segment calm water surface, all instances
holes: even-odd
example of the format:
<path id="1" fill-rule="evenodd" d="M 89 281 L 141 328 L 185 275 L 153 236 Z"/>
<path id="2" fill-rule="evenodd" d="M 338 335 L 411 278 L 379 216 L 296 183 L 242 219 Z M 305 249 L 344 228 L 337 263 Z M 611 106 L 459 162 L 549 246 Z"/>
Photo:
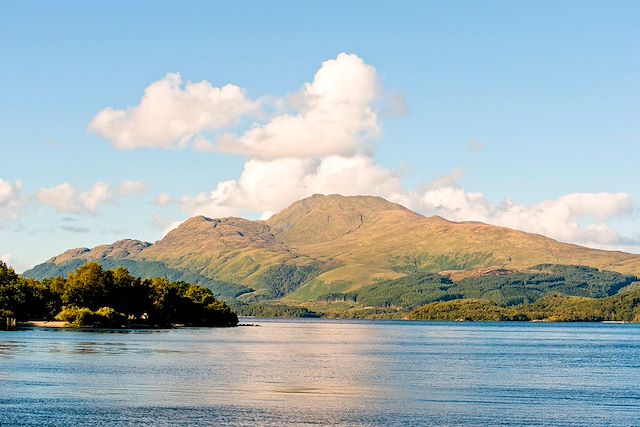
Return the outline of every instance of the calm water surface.
<path id="1" fill-rule="evenodd" d="M 495 323 L 445 323 L 243 319 L 261 326 L 226 329 L 187 329 L 155 331 L 97 332 L 39 329 L 0 333 L 0 425 L 274 425 L 554 425 L 640 425 L 640 327 L 635 325 Z"/>

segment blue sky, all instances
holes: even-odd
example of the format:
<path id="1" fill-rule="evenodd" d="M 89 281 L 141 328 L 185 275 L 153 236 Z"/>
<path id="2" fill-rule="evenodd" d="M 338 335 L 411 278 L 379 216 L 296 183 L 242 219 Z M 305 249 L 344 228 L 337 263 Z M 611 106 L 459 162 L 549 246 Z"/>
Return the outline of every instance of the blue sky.
<path id="1" fill-rule="evenodd" d="M 639 2 L 540 1 L 300 2 L 49 2 L 11 1 L 0 4 L 0 255 L 21 270 L 69 248 L 110 242 L 127 237 L 156 241 L 169 227 L 193 214 L 263 216 L 312 191 L 375 194 L 399 201 L 424 214 L 439 214 L 455 220 L 474 219 L 513 227 L 595 247 L 640 251 L 637 203 L 640 198 L 638 161 L 640 134 Z M 127 129 L 137 129 L 130 150 L 117 145 L 124 128 L 113 121 L 91 129 L 92 120 L 108 107 L 126 112 L 140 105 L 145 89 L 172 73 L 180 73 L 179 88 L 163 101 L 182 99 L 189 82 L 207 81 L 207 95 L 228 84 L 243 90 L 241 102 L 257 104 L 220 126 L 213 117 L 203 127 L 185 130 L 183 148 L 168 136 L 156 144 L 148 143 L 151 131 L 128 116 Z M 339 130 L 316 142 L 313 133 L 336 121 L 315 111 L 314 97 L 328 87 L 341 97 L 340 78 L 349 73 L 376 81 L 353 90 L 348 99 L 355 103 L 339 116 Z M 282 116 L 299 118 L 295 127 L 302 134 L 286 143 L 270 126 Z M 246 132 L 256 127 L 273 138 L 258 147 Z M 187 101 L 190 114 L 226 112 Z M 325 69 L 330 83 L 314 84 L 316 73 Z M 263 179 L 284 183 L 306 183 L 299 188 L 263 183 Z M 166 121 L 180 107 L 148 120 Z M 195 140 L 206 139 L 209 149 L 196 149 Z M 371 108 L 374 125 L 360 115 Z M 222 135 L 233 135 L 226 145 L 219 142 Z"/>

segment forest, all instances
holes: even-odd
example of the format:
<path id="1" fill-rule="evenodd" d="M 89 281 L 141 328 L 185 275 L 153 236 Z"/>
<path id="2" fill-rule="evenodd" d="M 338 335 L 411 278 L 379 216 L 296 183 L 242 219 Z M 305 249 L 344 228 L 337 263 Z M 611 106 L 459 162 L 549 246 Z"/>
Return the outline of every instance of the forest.
<path id="1" fill-rule="evenodd" d="M 546 296 L 556 294 L 592 298 L 602 298 L 610 296 L 639 280 L 637 277 L 583 266 L 542 264 L 525 271 L 467 277 L 456 281 L 433 272 L 417 271 L 397 279 L 380 281 L 371 285 L 350 293 L 330 293 L 322 296 L 321 300 L 329 302 L 344 301 L 372 307 L 388 307 L 406 311 L 410 311 L 429 303 L 463 299 L 487 300 L 502 306 L 512 306 L 532 303 Z"/>
<path id="2" fill-rule="evenodd" d="M 556 294 L 547 296 L 533 303 L 509 307 L 502 306 L 488 300 L 466 299 L 432 303 L 424 306 L 411 313 L 407 318 L 415 320 L 477 321 L 538 321 L 561 322 L 588 322 L 601 321 L 640 322 L 640 290 L 632 289 L 609 297 L 601 298 L 589 298 Z"/>
<path id="3" fill-rule="evenodd" d="M 181 282 L 172 282 L 164 278 L 142 279 L 132 276 L 127 269 L 122 267 L 107 271 L 97 263 L 89 263 L 72 272 L 65 278 L 59 277 L 41 280 L 23 278 L 5 264 L 0 261 L 0 318 L 12 317 L 19 321 L 42 320 L 55 320 L 67 322 L 71 327 L 169 327 L 175 325 L 202 326 L 236 326 L 239 322 L 237 316 L 226 303 L 216 298 L 211 290 L 200 286 Z"/>

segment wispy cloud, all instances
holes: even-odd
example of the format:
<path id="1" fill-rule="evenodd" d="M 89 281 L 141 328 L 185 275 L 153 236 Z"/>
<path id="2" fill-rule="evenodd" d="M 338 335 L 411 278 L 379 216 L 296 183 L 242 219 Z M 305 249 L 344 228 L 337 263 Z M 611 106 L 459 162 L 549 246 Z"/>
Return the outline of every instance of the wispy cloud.
<path id="1" fill-rule="evenodd" d="M 61 228 L 62 230 L 71 232 L 76 233 L 88 233 L 90 232 L 89 228 L 85 227 L 76 226 L 62 225 Z"/>
<path id="2" fill-rule="evenodd" d="M 154 202 L 156 205 L 161 206 L 167 206 L 173 203 L 173 199 L 170 195 L 166 194 L 160 194 L 155 197 Z"/>

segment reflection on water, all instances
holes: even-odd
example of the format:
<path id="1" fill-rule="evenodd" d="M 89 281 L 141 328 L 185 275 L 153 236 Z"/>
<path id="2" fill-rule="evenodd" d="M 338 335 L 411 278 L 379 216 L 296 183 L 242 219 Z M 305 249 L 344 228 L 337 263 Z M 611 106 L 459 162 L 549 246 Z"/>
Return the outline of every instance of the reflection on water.
<path id="1" fill-rule="evenodd" d="M 0 425 L 305 425 L 487 425 L 634 425 L 640 417 L 640 327 L 631 325 L 573 324 L 461 324 L 406 322 L 360 322 L 305 320 L 250 320 L 262 326 L 227 329 L 202 328 L 155 331 L 99 332 L 36 329 L 28 331 L 0 332 Z"/>

